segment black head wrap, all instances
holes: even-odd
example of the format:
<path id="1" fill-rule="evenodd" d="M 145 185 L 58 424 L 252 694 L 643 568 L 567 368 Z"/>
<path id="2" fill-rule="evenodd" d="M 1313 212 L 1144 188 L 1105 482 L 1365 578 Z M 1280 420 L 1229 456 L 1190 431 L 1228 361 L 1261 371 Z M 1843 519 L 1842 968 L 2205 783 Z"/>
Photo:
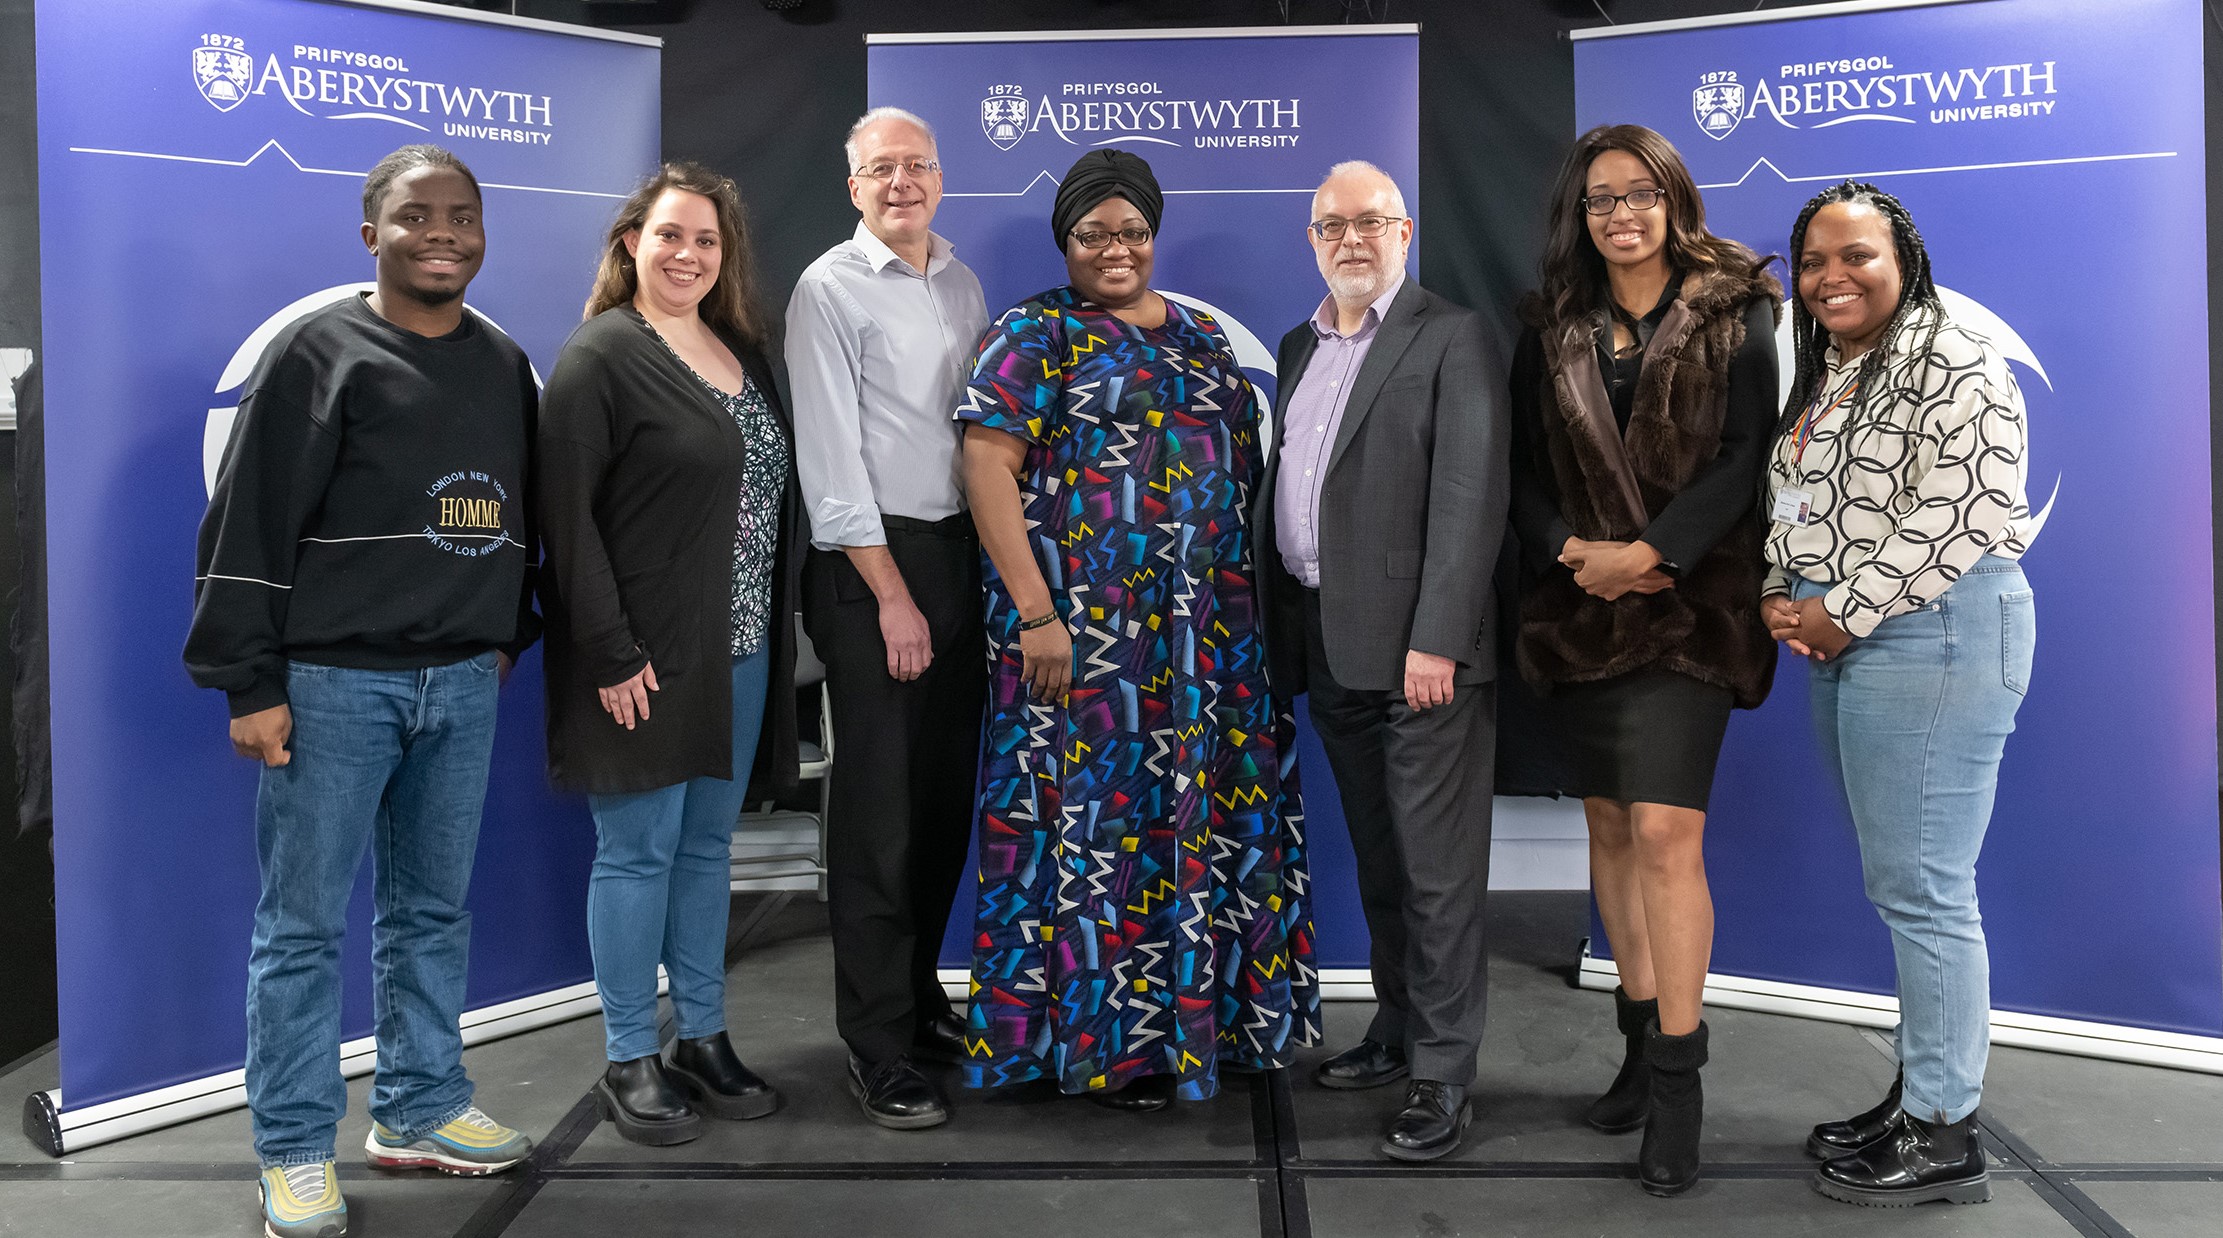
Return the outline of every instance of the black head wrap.
<path id="1" fill-rule="evenodd" d="M 1078 222 L 1103 201 L 1116 197 L 1124 199 L 1134 206 L 1154 233 L 1158 229 L 1163 207 L 1163 194 L 1148 162 L 1135 155 L 1112 147 L 1086 153 L 1071 166 L 1061 183 L 1054 203 L 1052 220 L 1053 238 L 1062 253 L 1065 248 L 1068 234 Z"/>

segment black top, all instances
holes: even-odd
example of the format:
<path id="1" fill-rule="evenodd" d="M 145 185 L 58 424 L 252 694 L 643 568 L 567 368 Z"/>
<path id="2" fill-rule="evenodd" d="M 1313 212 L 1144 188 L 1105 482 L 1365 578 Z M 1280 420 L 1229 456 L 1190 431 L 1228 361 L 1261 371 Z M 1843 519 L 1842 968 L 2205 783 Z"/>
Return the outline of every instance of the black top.
<path id="1" fill-rule="evenodd" d="M 582 325 L 566 344 L 548 383 L 538 441 L 538 511 L 548 553 L 542 595 L 550 633 L 545 658 L 550 774 L 564 787 L 604 794 L 643 791 L 700 777 L 729 778 L 732 766 L 731 627 L 735 539 L 749 439 L 712 388 L 693 374 L 629 305 L 606 311 Z M 793 611 L 800 490 L 789 461 L 777 502 L 769 636 L 772 662 L 764 739 L 776 782 L 792 782 L 795 768 Z M 628 679 L 652 664 L 661 687 L 650 699 L 650 716 L 629 732 L 601 709 L 596 691 Z M 722 337 L 788 437 L 793 433 L 761 353 L 735 337 Z"/>
<path id="2" fill-rule="evenodd" d="M 453 663 L 498 647 L 516 656 L 537 637 L 529 568 L 536 557 L 526 489 L 537 392 L 528 360 L 510 338 L 467 312 L 455 333 L 425 338 L 380 318 L 358 294 L 292 324 L 271 343 L 248 381 L 199 537 L 194 611 L 184 656 L 195 683 L 228 692 L 233 717 L 286 703 L 286 659 L 357 668 L 415 668 Z"/>
<path id="3" fill-rule="evenodd" d="M 1660 552 L 1669 575 L 1698 562 L 1758 500 L 1753 487 L 1769 447 L 1778 411 L 1773 366 L 1766 363 L 1776 350 L 1773 308 L 1767 298 L 1754 298 L 1744 309 L 1745 337 L 1729 365 L 1727 401 L 1718 456 L 1662 509 L 1639 538 Z M 1549 567 L 1573 532 L 1560 515 L 1556 479 L 1535 468 L 1513 470 L 1512 520 L 1534 571 Z M 1514 460 L 1538 459 L 1541 418 L 1534 396 L 1544 378 L 1541 336 L 1532 328 L 1523 332 L 1512 363 L 1511 388 L 1520 404 L 1513 418 Z M 1602 357 L 1601 373 L 1612 376 L 1619 364 L 1634 367 L 1627 380 L 1609 383 L 1615 417 L 1626 432 L 1643 355 L 1641 350 L 1626 358 Z M 1679 278 L 1646 319 L 1655 327 L 1681 291 Z M 1648 348 L 1651 331 L 1643 330 L 1639 337 Z"/>

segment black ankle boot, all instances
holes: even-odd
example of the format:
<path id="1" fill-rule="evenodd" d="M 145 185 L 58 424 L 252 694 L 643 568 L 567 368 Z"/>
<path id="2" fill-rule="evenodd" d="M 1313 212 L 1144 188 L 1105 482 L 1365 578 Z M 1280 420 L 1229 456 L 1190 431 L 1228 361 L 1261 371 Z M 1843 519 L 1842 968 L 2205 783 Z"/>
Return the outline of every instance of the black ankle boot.
<path id="1" fill-rule="evenodd" d="M 1973 1113 L 1954 1123 L 1930 1123 L 1900 1110 L 1894 1114 L 1886 1134 L 1857 1153 L 1823 1162 L 1814 1179 L 1815 1190 L 1829 1198 L 1865 1206 L 1898 1207 L 1939 1200 L 1963 1204 L 1986 1202 L 1990 1197 L 1987 1168 Z"/>
<path id="2" fill-rule="evenodd" d="M 716 1118 L 743 1120 L 765 1116 L 777 1109 L 780 1100 L 775 1090 L 740 1061 L 724 1031 L 706 1037 L 674 1040 L 665 1072 L 697 1108 Z"/>
<path id="3" fill-rule="evenodd" d="M 1585 1116 L 1586 1124 L 1603 1133 L 1616 1134 L 1629 1132 L 1643 1125 L 1649 1110 L 1650 1073 L 1644 1057 L 1645 1029 L 1657 1019 L 1658 1005 L 1656 998 L 1638 1001 L 1629 998 L 1623 988 L 1617 986 L 1613 992 L 1617 1026 L 1625 1041 L 1624 1061 L 1607 1091 L 1591 1104 Z"/>
<path id="4" fill-rule="evenodd" d="M 1904 1076 L 1901 1071 L 1880 1103 L 1869 1110 L 1844 1120 L 1821 1123 L 1814 1127 L 1805 1146 L 1808 1155 L 1823 1160 L 1855 1154 L 1888 1133 L 1893 1115 L 1898 1111 L 1902 1095 Z"/>
<path id="5" fill-rule="evenodd" d="M 1683 1193 L 1699 1179 L 1703 1114 L 1703 1093 L 1700 1072 L 1708 1060 L 1708 1029 L 1703 1020 L 1689 1035 L 1663 1035 L 1655 1019 L 1646 1030 L 1645 1055 L 1650 1072 L 1649 1105 L 1639 1157 L 1640 1183 L 1649 1194 L 1665 1197 Z"/>
<path id="6" fill-rule="evenodd" d="M 700 1135 L 700 1120 L 665 1074 L 659 1056 L 653 1055 L 608 1065 L 605 1074 L 592 1088 L 602 1113 L 628 1141 L 654 1146 L 666 1146 L 690 1141 Z"/>

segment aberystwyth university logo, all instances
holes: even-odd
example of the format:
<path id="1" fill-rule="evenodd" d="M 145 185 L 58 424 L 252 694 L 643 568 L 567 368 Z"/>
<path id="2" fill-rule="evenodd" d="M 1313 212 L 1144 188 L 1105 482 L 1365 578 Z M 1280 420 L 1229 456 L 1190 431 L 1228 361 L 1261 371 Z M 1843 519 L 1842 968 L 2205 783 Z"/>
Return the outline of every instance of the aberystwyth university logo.
<path id="1" fill-rule="evenodd" d="M 275 95 L 300 114 L 327 120 L 374 120 L 402 126 L 442 136 L 531 145 L 549 145 L 554 136 L 552 96 L 418 79 L 404 56 L 390 52 L 291 44 L 289 60 L 274 52 L 258 61 L 239 36 L 207 33 L 190 50 L 194 83 L 204 99 L 220 111 L 228 113 L 254 97 Z"/>
<path id="2" fill-rule="evenodd" d="M 1060 89 L 1030 100 L 1021 84 L 990 85 L 981 103 L 981 125 L 986 138 L 1000 150 L 1011 151 L 1026 135 L 1046 129 L 1067 144 L 1093 146 L 1137 143 L 1200 148 L 1275 148 L 1299 144 L 1301 98 L 1174 98 L 1160 82 L 1126 81 L 1118 82 L 1065 82 Z"/>
<path id="3" fill-rule="evenodd" d="M 2043 120 L 2054 116 L 2059 105 L 2055 60 L 1917 70 L 1899 70 L 1892 54 L 1868 55 L 1783 63 L 1746 85 L 1734 69 L 1702 73 L 1692 96 L 1693 117 L 1700 131 L 1717 140 L 1728 137 L 1742 122 L 1763 112 L 1784 129 L 1815 130 L 1855 123 L 1926 125 Z"/>
<path id="4" fill-rule="evenodd" d="M 993 144 L 1003 151 L 1010 151 L 1025 134 L 1031 106 L 1018 87 L 1005 85 L 991 88 L 989 95 L 981 101 L 981 122 L 984 133 Z"/>
<path id="5" fill-rule="evenodd" d="M 1692 104 L 1694 117 L 1701 131 L 1717 140 L 1727 137 L 1737 126 L 1743 117 L 1746 94 L 1744 85 L 1738 82 L 1734 71 L 1718 71 L 1704 74 L 1693 92 Z"/>
<path id="6" fill-rule="evenodd" d="M 228 111 L 240 105 L 248 97 L 254 72 L 254 62 L 240 38 L 224 35 L 205 35 L 201 46 L 191 49 L 191 63 L 195 84 L 204 98 L 220 111 Z"/>

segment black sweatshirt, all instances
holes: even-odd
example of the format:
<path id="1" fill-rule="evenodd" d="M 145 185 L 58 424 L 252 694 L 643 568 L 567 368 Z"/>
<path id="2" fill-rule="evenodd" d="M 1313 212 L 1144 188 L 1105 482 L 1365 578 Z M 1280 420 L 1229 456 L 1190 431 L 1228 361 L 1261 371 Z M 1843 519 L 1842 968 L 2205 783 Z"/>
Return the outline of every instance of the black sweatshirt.
<path id="1" fill-rule="evenodd" d="M 286 703 L 286 660 L 371 669 L 411 669 L 452 663 L 498 648 L 514 657 L 538 636 L 529 567 L 537 556 L 525 486 L 538 397 L 529 363 L 515 342 L 467 312 L 456 332 L 433 339 L 381 320 L 358 294 L 294 323 L 273 341 L 248 381 L 199 537 L 193 616 L 184 658 L 196 684 L 227 691 L 234 718 Z"/>

